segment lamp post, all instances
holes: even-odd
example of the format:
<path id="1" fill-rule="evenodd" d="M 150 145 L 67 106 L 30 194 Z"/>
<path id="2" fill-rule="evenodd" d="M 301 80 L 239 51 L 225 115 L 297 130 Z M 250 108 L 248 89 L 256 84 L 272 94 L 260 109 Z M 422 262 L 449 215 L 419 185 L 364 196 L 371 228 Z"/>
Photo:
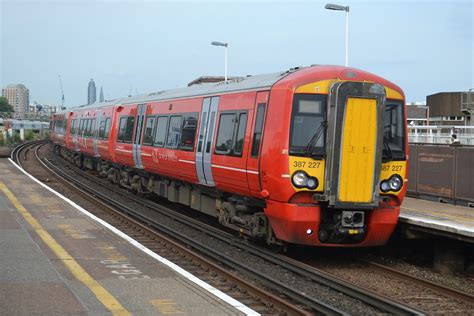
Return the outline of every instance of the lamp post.
<path id="1" fill-rule="evenodd" d="M 219 41 L 215 41 L 211 42 L 211 45 L 216 46 L 223 46 L 225 49 L 225 83 L 227 80 L 227 55 L 228 43 L 218 42 Z"/>
<path id="2" fill-rule="evenodd" d="M 332 10 L 341 11 L 345 11 L 346 13 L 346 26 L 345 45 L 345 66 L 348 67 L 348 46 L 349 26 L 349 6 L 343 6 L 335 4 L 326 4 L 325 9 Z"/>

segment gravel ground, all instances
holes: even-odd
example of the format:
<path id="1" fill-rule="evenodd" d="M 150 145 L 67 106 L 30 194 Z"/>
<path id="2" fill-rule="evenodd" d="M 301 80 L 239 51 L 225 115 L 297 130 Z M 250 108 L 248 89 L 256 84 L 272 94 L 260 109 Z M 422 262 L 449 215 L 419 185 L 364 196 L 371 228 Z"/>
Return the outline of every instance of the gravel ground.
<path id="1" fill-rule="evenodd" d="M 13 148 L 12 147 L 4 146 L 0 146 L 0 158 L 9 158 L 10 156 L 10 154 Z"/>
<path id="2" fill-rule="evenodd" d="M 357 281 L 361 284 L 365 284 L 376 292 L 395 298 L 408 299 L 412 305 L 418 307 L 432 305 L 432 314 L 464 312 L 469 311 L 468 307 L 448 301 L 441 301 L 432 296 L 426 289 L 413 289 L 413 292 L 406 290 L 412 286 L 402 283 L 395 283 L 379 273 L 367 271 L 361 274 L 364 269 L 350 263 L 350 257 L 356 253 L 365 257 L 372 256 L 371 260 L 380 262 L 397 269 L 411 273 L 417 276 L 457 288 L 470 293 L 474 293 L 474 282 L 465 277 L 440 275 L 428 268 L 418 267 L 404 262 L 396 258 L 389 258 L 374 256 L 370 251 L 338 250 L 333 249 L 325 250 L 317 250 L 297 247 L 291 250 L 295 252 L 302 251 L 318 259 L 319 265 L 326 270 L 349 280 Z M 361 314 L 368 315 L 377 314 L 378 311 L 346 296 L 335 292 L 323 286 L 318 285 L 292 273 L 247 253 L 214 239 L 186 226 L 164 217 L 137 204 L 133 207 L 142 210 L 166 225 L 186 234 L 192 238 L 206 244 L 227 255 L 247 263 L 253 268 L 277 278 L 282 282 L 305 293 L 310 296 L 316 297 L 351 314 Z M 118 200 L 130 203 L 125 197 L 112 192 Z M 58 190 L 66 194 L 63 186 L 59 185 Z M 92 183 L 91 186 L 96 186 L 98 191 L 105 189 Z M 166 201 L 165 205 L 171 205 L 177 206 Z M 188 212 L 194 217 L 201 216 Z M 207 219 L 213 223 L 214 219 Z M 42 173 L 43 178 L 48 176 Z M 177 208 L 183 209 L 182 205 Z"/>
<path id="3" fill-rule="evenodd" d="M 335 275 L 360 286 L 366 287 L 377 293 L 397 300 L 421 310 L 429 314 L 437 315 L 460 314 L 474 312 L 474 302 L 470 304 L 443 294 L 431 289 L 427 288 L 406 280 L 397 278 L 390 274 L 383 274 L 379 269 L 356 263 L 329 263 L 314 263 L 316 267 Z"/>
<path id="4" fill-rule="evenodd" d="M 373 261 L 407 273 L 416 277 L 437 283 L 474 295 L 474 276 L 470 275 L 454 274 L 451 275 L 441 274 L 428 267 L 420 267 L 403 261 L 398 258 L 388 257 L 383 256 L 369 255 L 368 258 Z"/>

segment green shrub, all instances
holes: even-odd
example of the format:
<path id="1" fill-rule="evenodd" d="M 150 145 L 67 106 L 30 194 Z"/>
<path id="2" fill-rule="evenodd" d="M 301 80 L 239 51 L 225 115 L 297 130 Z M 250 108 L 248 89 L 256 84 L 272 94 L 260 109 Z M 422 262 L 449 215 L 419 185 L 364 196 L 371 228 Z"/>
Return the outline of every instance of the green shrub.
<path id="1" fill-rule="evenodd" d="M 18 132 L 14 132 L 12 138 L 13 144 L 16 144 L 21 142 L 20 134 Z"/>
<path id="2" fill-rule="evenodd" d="M 25 140 L 28 141 L 33 140 L 35 137 L 35 135 L 33 131 L 31 130 L 26 130 L 24 136 Z"/>

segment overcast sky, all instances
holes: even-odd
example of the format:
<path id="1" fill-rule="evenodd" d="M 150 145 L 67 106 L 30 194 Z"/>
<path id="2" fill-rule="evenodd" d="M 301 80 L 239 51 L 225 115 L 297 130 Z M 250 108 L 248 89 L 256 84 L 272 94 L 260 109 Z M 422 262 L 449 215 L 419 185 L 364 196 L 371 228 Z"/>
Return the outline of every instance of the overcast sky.
<path id="1" fill-rule="evenodd" d="M 74 106 L 86 103 L 88 81 L 94 77 L 98 94 L 102 85 L 106 99 L 184 86 L 201 75 L 224 75 L 224 52 L 222 47 L 210 46 L 211 41 L 229 41 L 229 75 L 263 74 L 311 64 L 344 64 L 345 12 L 324 10 L 325 1 L 163 1 L 46 1 L 0 0 L 1 39 L 0 66 L 0 86 L 23 82 L 30 90 L 31 102 L 61 104 L 58 74 L 62 76 L 66 105 Z M 350 32 L 349 65 L 380 75 L 402 87 L 409 101 L 424 101 L 427 95 L 444 91 L 464 91 L 474 87 L 474 16 L 473 1 L 333 1 L 350 7 Z"/>

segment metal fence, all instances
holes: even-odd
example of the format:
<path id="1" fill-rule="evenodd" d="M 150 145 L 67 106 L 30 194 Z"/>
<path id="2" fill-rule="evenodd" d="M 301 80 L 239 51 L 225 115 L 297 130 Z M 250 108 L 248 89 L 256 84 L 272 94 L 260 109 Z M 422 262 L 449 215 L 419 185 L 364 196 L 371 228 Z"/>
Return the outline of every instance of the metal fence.
<path id="1" fill-rule="evenodd" d="M 452 135 L 455 134 L 457 139 L 461 145 L 474 145 L 474 126 L 453 126 L 449 125 L 443 126 L 431 126 L 427 125 L 425 126 L 419 125 L 421 126 L 408 126 L 408 138 L 410 143 L 417 143 L 440 144 L 448 144 L 452 142 Z"/>
<path id="2" fill-rule="evenodd" d="M 407 191 L 412 195 L 427 195 L 443 199 L 454 201 L 466 201 L 470 206 L 474 206 L 474 146 L 451 145 L 415 144 L 409 144 L 409 179 Z"/>

